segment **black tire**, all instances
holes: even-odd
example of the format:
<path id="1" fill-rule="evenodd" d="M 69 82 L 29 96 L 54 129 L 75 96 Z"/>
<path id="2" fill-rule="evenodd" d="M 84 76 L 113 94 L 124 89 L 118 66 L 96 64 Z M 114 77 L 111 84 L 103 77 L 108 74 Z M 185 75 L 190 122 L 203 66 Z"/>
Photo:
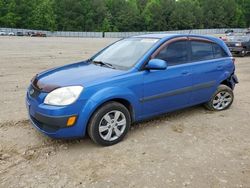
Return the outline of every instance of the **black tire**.
<path id="1" fill-rule="evenodd" d="M 240 53 L 241 58 L 242 57 L 245 57 L 246 53 L 246 50 L 244 48 Z"/>
<path id="2" fill-rule="evenodd" d="M 110 146 L 115 144 L 119 142 L 124 138 L 128 131 L 130 127 L 131 123 L 131 119 L 130 114 L 128 110 L 125 106 L 120 103 L 116 102 L 108 102 L 95 111 L 90 120 L 88 126 L 88 133 L 91 139 L 97 144 L 105 146 Z M 102 122 L 106 120 L 103 120 L 105 115 L 110 114 L 117 112 L 117 111 L 121 112 L 123 119 L 127 119 L 126 120 L 125 126 L 123 126 L 123 131 L 119 137 L 117 139 L 113 140 L 106 140 L 101 136 L 103 136 L 99 131 L 99 127 Z M 112 129 L 112 135 L 115 134 L 114 128 L 110 128 L 106 131 L 110 131 L 108 130 Z M 115 117 L 111 120 L 114 121 Z M 109 126 L 111 126 L 110 123 Z"/>
<path id="3" fill-rule="evenodd" d="M 215 92 L 212 97 L 205 105 L 205 106 L 208 110 L 215 111 L 220 111 L 228 109 L 232 104 L 234 99 L 234 97 L 233 90 L 229 87 L 225 85 L 219 85 L 219 86 Z M 214 106 L 216 106 L 220 104 L 219 103 L 218 101 L 217 105 L 216 104 L 216 103 L 214 104 L 215 101 L 219 100 L 218 98 L 218 94 L 220 93 L 224 93 L 224 92 L 229 94 L 231 97 L 231 101 L 227 103 L 225 107 L 221 107 L 223 106 L 217 108 Z"/>

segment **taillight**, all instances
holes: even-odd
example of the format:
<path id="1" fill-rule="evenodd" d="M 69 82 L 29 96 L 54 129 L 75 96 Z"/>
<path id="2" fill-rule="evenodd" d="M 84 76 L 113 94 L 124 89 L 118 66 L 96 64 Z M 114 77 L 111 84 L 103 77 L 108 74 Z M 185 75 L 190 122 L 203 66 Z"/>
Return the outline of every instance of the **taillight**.
<path id="1" fill-rule="evenodd" d="M 232 61 L 235 65 L 235 58 L 232 58 Z"/>

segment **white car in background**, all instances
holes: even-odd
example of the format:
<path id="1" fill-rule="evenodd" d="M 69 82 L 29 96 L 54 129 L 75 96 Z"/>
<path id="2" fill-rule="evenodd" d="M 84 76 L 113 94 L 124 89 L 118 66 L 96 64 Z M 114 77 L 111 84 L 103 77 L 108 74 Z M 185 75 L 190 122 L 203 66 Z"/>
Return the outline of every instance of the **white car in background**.
<path id="1" fill-rule="evenodd" d="M 0 31 L 0 36 L 5 36 L 6 34 L 6 32 L 2 31 Z"/>
<path id="2" fill-rule="evenodd" d="M 9 31 L 8 36 L 15 36 L 15 33 L 14 32 L 10 32 Z"/>

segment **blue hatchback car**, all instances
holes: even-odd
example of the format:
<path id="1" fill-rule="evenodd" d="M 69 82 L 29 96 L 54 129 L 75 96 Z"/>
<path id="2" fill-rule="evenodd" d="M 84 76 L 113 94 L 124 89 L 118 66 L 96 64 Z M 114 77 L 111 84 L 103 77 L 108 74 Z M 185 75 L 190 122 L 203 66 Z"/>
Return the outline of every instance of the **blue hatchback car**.
<path id="1" fill-rule="evenodd" d="M 95 143 L 107 146 L 115 144 L 122 140 L 130 128 L 131 123 L 150 118 L 157 115 L 198 104 L 204 104 L 210 110 L 218 111 L 228 109 L 234 100 L 233 88 L 238 81 L 234 73 L 235 69 L 234 60 L 229 50 L 223 41 L 215 37 L 194 35 L 160 34 L 150 34 L 122 39 L 105 48 L 88 60 L 49 70 L 36 75 L 32 80 L 27 92 L 26 102 L 30 120 L 39 131 L 53 138 L 69 138 L 82 137 L 88 134 Z"/>

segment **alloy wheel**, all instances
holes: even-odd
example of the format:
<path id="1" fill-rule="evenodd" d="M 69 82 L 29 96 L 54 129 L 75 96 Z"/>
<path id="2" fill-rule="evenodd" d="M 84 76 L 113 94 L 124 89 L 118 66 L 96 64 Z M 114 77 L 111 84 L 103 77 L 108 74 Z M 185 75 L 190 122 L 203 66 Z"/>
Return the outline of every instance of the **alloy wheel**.
<path id="1" fill-rule="evenodd" d="M 231 103 L 233 99 L 232 95 L 228 92 L 226 91 L 222 91 L 218 93 L 217 93 L 214 98 L 213 101 L 213 107 L 217 110 L 222 110 L 228 107 Z"/>
<path id="2" fill-rule="evenodd" d="M 107 113 L 103 116 L 99 124 L 99 134 L 101 137 L 103 139 L 107 141 L 113 141 L 119 138 L 124 132 L 126 128 L 127 123 L 125 115 L 120 111 L 116 110 L 115 110 Z"/>

